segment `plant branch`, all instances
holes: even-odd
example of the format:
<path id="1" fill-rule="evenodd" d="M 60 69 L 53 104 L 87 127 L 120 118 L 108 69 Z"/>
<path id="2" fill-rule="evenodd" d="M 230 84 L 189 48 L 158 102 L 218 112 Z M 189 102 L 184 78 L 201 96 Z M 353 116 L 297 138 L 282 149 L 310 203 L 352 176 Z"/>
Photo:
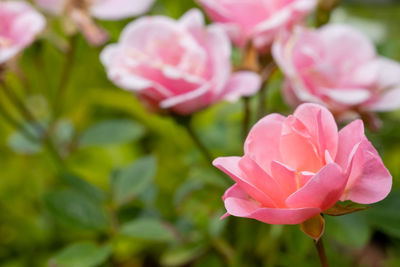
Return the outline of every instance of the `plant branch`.
<path id="1" fill-rule="evenodd" d="M 69 45 L 65 55 L 65 60 L 61 75 L 60 81 L 58 87 L 54 104 L 55 116 L 57 118 L 62 110 L 63 106 L 63 98 L 65 94 L 71 74 L 76 50 L 77 40 L 77 35 L 75 34 L 69 37 Z"/>
<path id="2" fill-rule="evenodd" d="M 243 140 L 245 140 L 248 134 L 250 126 L 251 114 L 250 104 L 250 100 L 248 97 L 244 97 L 243 100 L 243 112 L 242 131 L 242 136 Z"/>
<path id="3" fill-rule="evenodd" d="M 266 115 L 267 110 L 266 101 L 268 86 L 269 83 L 273 74 L 277 68 L 276 63 L 272 60 L 264 69 L 260 74 L 263 82 L 261 88 L 259 92 L 259 96 L 258 100 L 259 100 L 258 106 L 257 117 L 259 119 Z"/>
<path id="4" fill-rule="evenodd" d="M 314 242 L 316 249 L 318 253 L 319 258 L 321 265 L 321 267 L 329 267 L 329 266 L 325 250 L 322 238 L 318 239 L 320 240 L 314 240 Z"/>

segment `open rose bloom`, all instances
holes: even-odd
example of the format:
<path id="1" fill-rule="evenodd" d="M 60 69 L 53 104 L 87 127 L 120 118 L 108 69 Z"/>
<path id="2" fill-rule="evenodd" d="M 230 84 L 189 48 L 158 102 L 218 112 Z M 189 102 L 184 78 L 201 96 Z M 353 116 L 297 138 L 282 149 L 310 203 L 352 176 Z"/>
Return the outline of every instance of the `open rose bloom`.
<path id="1" fill-rule="evenodd" d="M 67 17 L 76 24 L 76 25 L 82 32 L 90 44 L 95 45 L 100 45 L 107 41 L 108 37 L 107 33 L 92 20 L 92 17 L 103 20 L 118 20 L 143 14 L 148 11 L 155 0 L 35 0 L 36 4 L 46 11 L 55 15 L 63 15 Z M 67 26 L 71 27 L 70 23 L 66 22 Z"/>
<path id="2" fill-rule="evenodd" d="M 255 93 L 260 87 L 260 77 L 254 73 L 246 71 L 231 73 L 231 48 L 229 39 L 220 27 L 213 25 L 205 27 L 202 14 L 197 10 L 190 10 L 178 21 L 163 16 L 145 17 L 138 19 L 127 26 L 122 33 L 118 44 L 114 44 L 105 48 L 101 55 L 101 59 L 111 80 L 121 88 L 134 92 L 153 109 L 167 109 L 175 113 L 184 115 L 189 114 L 222 100 L 235 101 L 241 96 L 249 96 Z"/>
<path id="3" fill-rule="evenodd" d="M 302 21 L 306 15 L 313 11 L 317 3 L 317 0 L 249 0 L 197 0 L 204 8 L 213 21 L 223 24 L 225 28 L 229 33 L 235 44 L 242 46 L 248 41 L 252 41 L 256 48 L 262 49 L 270 45 L 278 33 L 282 30 L 290 29 L 293 25 Z"/>
<path id="4" fill-rule="evenodd" d="M 286 77 L 286 82 L 284 90 L 284 96 L 287 102 L 295 106 L 302 102 L 313 102 L 325 105 L 336 115 L 342 116 L 351 113 L 361 113 L 367 111 L 386 111 L 400 108 L 400 64 L 389 59 L 384 58 L 377 55 L 373 44 L 360 32 L 346 25 L 328 25 L 316 30 L 297 28 L 294 34 L 285 36 L 276 41 L 273 48 L 273 55 Z"/>
<path id="5" fill-rule="evenodd" d="M 33 42 L 38 34 L 45 28 L 45 20 L 43 16 L 32 8 L 28 3 L 21 1 L 1 1 L 0 4 L 0 65 L 11 59 L 23 50 Z"/>
<path id="6" fill-rule="evenodd" d="M 316 104 L 303 104 L 297 108 L 293 115 L 286 117 L 276 114 L 269 115 L 260 120 L 252 129 L 244 144 L 244 157 L 225 157 L 217 158 L 213 164 L 231 177 L 236 183 L 227 190 L 223 198 L 228 215 L 252 218 L 270 224 L 299 224 L 331 207 L 339 200 L 343 201 L 350 200 L 357 203 L 368 204 L 379 201 L 386 197 L 391 189 L 392 179 L 390 174 L 383 164 L 377 152 L 365 136 L 362 121 L 358 120 L 353 122 L 338 132 L 336 123 L 331 113 L 325 108 Z"/>

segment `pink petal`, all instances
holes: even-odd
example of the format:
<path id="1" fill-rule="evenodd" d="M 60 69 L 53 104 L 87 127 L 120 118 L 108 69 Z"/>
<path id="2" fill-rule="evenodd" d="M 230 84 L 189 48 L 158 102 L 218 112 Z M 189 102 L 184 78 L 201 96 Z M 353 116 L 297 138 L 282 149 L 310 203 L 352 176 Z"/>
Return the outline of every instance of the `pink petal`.
<path id="1" fill-rule="evenodd" d="M 355 146 L 357 146 L 361 141 L 365 139 L 363 122 L 360 120 L 356 120 L 351 123 L 342 129 L 339 133 L 339 141 L 337 154 L 335 160 L 336 163 L 340 165 L 346 172 L 351 160 L 350 156 Z"/>
<path id="2" fill-rule="evenodd" d="M 397 87 L 388 89 L 388 90 L 383 93 L 382 94 L 377 101 L 369 105 L 367 105 L 366 109 L 368 110 L 382 112 L 395 110 L 400 108 L 400 82 Z"/>
<path id="3" fill-rule="evenodd" d="M 237 102 L 240 98 L 244 96 L 248 97 L 253 95 L 260 89 L 261 85 L 261 79 L 259 75 L 253 72 L 247 71 L 238 71 L 240 72 L 233 73 L 230 78 L 221 96 L 223 99 L 232 102 Z"/>
<path id="4" fill-rule="evenodd" d="M 327 165 L 323 168 L 300 189 L 296 192 L 289 196 L 285 203 L 291 208 L 314 207 L 320 208 L 322 211 L 334 205 L 340 198 L 343 193 L 347 181 L 347 177 L 343 173 L 341 168 L 337 164 L 333 163 Z"/>
<path id="5" fill-rule="evenodd" d="M 334 88 L 330 89 L 326 88 L 323 90 L 323 94 L 327 96 L 333 100 L 341 104 L 346 105 L 350 105 L 352 106 L 360 104 L 366 101 L 371 98 L 371 93 L 367 90 L 366 89 L 348 88 Z"/>
<path id="6" fill-rule="evenodd" d="M 138 1 L 126 0 L 104 0 L 100 1 L 96 1 L 91 7 L 90 11 L 93 16 L 99 19 L 110 20 L 118 20 L 139 15 L 144 13 L 148 11 L 154 2 L 154 0 L 142 0 Z"/>
<path id="7" fill-rule="evenodd" d="M 282 124 L 285 119 L 282 115 L 276 114 L 270 114 L 259 121 L 254 125 L 249 134 L 245 142 L 244 148 L 245 154 L 250 156 L 254 160 L 255 160 L 260 167 L 264 169 L 267 173 L 271 175 L 270 166 L 272 160 L 282 161 L 281 160 L 279 145 L 279 142 L 282 128 Z"/>
<path id="8" fill-rule="evenodd" d="M 280 207 L 285 206 L 285 201 L 286 197 L 282 189 L 278 183 L 271 177 L 254 161 L 247 155 L 245 155 L 240 159 L 239 164 L 240 169 L 246 174 L 246 180 L 262 191 L 267 195 Z"/>
<path id="9" fill-rule="evenodd" d="M 221 157 L 213 160 L 213 165 L 220 169 L 222 171 L 229 175 L 241 188 L 254 199 L 266 207 L 276 207 L 276 203 L 267 195 L 259 188 L 250 182 L 252 181 L 250 177 L 240 169 L 239 165 L 240 157 Z M 264 179 L 261 176 L 260 179 Z"/>
<path id="10" fill-rule="evenodd" d="M 299 106 L 296 110 L 293 115 L 301 121 L 307 128 L 314 141 L 318 145 L 320 157 L 321 157 L 325 154 L 325 150 L 328 150 L 332 158 L 336 157 L 338 142 L 338 130 L 336 122 L 331 112 L 327 109 L 321 105 L 315 104 L 306 103 Z"/>
<path id="11" fill-rule="evenodd" d="M 320 208 L 308 208 L 290 209 L 286 209 L 270 208 L 260 207 L 258 203 L 248 198 L 245 193 L 238 184 L 236 184 L 228 190 L 224 197 L 224 203 L 228 213 L 233 216 L 244 217 L 255 219 L 265 223 L 272 224 L 299 224 L 321 212 Z"/>
<path id="12" fill-rule="evenodd" d="M 365 204 L 369 204 L 377 202 L 385 198 L 390 192 L 392 185 L 392 177 L 384 165 L 378 154 L 372 145 L 368 140 L 364 139 L 359 146 L 352 160 L 351 166 L 351 171 L 348 183 L 347 184 L 345 192 L 342 197 L 342 200 L 350 200 L 357 203 Z"/>
<path id="13" fill-rule="evenodd" d="M 280 186 L 284 192 L 287 197 L 297 190 L 296 181 L 296 174 L 295 170 L 281 163 L 274 160 L 273 160 L 270 165 L 271 169 L 271 175 L 277 182 Z"/>

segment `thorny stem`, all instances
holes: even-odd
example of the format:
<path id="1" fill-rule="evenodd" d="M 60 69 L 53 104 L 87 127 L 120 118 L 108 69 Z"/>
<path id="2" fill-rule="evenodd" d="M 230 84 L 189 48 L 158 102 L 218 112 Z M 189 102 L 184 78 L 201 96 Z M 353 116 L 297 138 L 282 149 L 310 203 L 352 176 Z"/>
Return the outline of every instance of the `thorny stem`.
<path id="1" fill-rule="evenodd" d="M 75 34 L 71 36 L 70 37 L 69 42 L 69 46 L 66 52 L 65 56 L 65 60 L 61 75 L 60 82 L 58 86 L 58 89 L 56 93 L 55 104 L 54 108 L 55 112 L 55 118 L 57 118 L 63 107 L 63 99 L 71 74 L 76 49 L 77 39 L 77 35 Z"/>
<path id="2" fill-rule="evenodd" d="M 329 267 L 329 266 L 325 250 L 322 238 L 318 239 L 320 240 L 314 240 L 314 242 L 316 249 L 318 253 L 319 258 L 321 265 L 321 267 Z"/>

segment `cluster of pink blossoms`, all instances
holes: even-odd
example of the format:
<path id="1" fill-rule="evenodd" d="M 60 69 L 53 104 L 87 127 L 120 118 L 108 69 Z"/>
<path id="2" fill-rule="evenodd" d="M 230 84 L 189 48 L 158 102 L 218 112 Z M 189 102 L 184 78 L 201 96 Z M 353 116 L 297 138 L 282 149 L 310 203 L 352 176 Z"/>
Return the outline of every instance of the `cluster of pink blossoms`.
<path id="1" fill-rule="evenodd" d="M 339 117 L 351 113 L 394 110 L 400 107 L 400 66 L 397 62 L 378 56 L 373 45 L 363 34 L 346 25 L 329 25 L 316 30 L 307 29 L 300 25 L 317 4 L 317 0 L 278 0 L 274 1 L 254 0 L 198 0 L 199 3 L 216 23 L 206 27 L 201 11 L 191 10 L 178 20 L 162 16 L 149 16 L 137 19 L 125 27 L 118 43 L 107 46 L 100 55 L 110 80 L 123 89 L 134 92 L 147 106 L 154 110 L 164 109 L 176 114 L 189 115 L 222 100 L 237 101 L 240 97 L 253 95 L 260 89 L 261 79 L 258 74 L 248 71 L 232 72 L 231 59 L 231 41 L 240 47 L 251 42 L 261 54 L 271 49 L 275 60 L 285 75 L 284 96 L 288 103 L 295 106 L 305 102 L 314 102 L 300 105 L 292 115 L 286 117 L 276 114 L 268 115 L 257 123 L 251 131 L 245 143 L 244 157 L 227 157 L 215 159 L 214 164 L 232 178 L 236 182 L 225 194 L 223 198 L 228 214 L 236 216 L 253 218 L 270 224 L 296 224 L 301 223 L 331 207 L 338 201 L 350 200 L 357 203 L 368 204 L 382 200 L 390 192 L 392 179 L 377 152 L 365 136 L 362 121 L 356 120 L 338 132 L 333 114 Z M 106 0 L 88 0 L 84 1 L 62 0 L 57 1 L 35 0 L 40 7 L 56 15 L 66 16 L 74 22 L 91 43 L 101 43 L 104 39 L 91 18 L 115 20 L 138 15 L 148 10 L 154 1 Z M 1 1 L 0 6 L 0 64 L 9 60 L 32 43 L 45 26 L 45 18 L 24 1 Z"/>

